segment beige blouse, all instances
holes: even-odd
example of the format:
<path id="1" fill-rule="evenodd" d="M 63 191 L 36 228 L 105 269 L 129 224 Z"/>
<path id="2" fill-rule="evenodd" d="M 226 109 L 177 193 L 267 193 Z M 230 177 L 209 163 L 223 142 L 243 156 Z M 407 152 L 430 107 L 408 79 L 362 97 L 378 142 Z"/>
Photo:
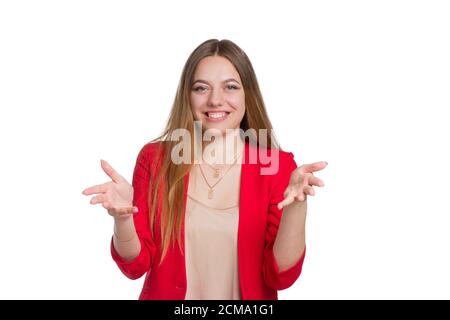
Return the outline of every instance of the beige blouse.
<path id="1" fill-rule="evenodd" d="M 238 157 L 238 161 L 224 176 L 221 172 L 219 177 L 214 177 L 214 170 L 208 166 L 202 165 L 204 178 L 200 171 L 199 165 L 195 165 L 190 173 L 188 195 L 186 205 L 185 228 L 185 250 L 187 285 L 186 300 L 201 299 L 215 300 L 219 299 L 226 300 L 237 300 L 241 299 L 239 280 L 237 249 L 237 240 L 239 216 L 239 196 L 241 167 L 240 162 L 242 154 Z M 213 189 L 213 198 L 209 200 L 208 195 L 209 188 L 204 179 L 212 185 L 223 176 L 223 178 Z"/>

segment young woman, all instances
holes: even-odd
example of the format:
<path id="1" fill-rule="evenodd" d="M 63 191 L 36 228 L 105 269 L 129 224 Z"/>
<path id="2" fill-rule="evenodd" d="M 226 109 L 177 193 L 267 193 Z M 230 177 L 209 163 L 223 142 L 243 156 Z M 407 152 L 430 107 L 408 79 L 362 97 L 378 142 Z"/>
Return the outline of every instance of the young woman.
<path id="1" fill-rule="evenodd" d="M 112 181 L 85 189 L 82 194 L 94 195 L 90 204 L 101 204 L 114 219 L 114 233 L 111 240 L 111 254 L 121 271 L 130 279 L 136 279 L 147 273 L 139 299 L 277 299 L 277 291 L 290 287 L 300 275 L 306 251 L 305 242 L 306 196 L 315 194 L 313 186 L 323 187 L 324 183 L 312 173 L 326 167 L 327 162 L 318 162 L 297 167 L 292 154 L 281 150 L 272 133 L 272 129 L 252 65 L 244 51 L 231 41 L 211 39 L 198 46 L 192 53 L 185 64 L 167 125 L 162 135 L 143 146 L 138 155 L 131 185 L 105 161 L 101 159 L 101 166 Z"/>

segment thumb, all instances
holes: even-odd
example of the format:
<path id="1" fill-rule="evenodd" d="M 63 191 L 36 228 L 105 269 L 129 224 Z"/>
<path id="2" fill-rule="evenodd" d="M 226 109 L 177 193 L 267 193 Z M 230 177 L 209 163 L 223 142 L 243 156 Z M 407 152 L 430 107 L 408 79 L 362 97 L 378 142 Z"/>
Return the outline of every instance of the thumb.
<path id="1" fill-rule="evenodd" d="M 278 209 L 280 210 L 286 206 L 292 203 L 293 201 L 294 203 L 294 196 L 290 195 L 287 197 L 277 205 Z"/>

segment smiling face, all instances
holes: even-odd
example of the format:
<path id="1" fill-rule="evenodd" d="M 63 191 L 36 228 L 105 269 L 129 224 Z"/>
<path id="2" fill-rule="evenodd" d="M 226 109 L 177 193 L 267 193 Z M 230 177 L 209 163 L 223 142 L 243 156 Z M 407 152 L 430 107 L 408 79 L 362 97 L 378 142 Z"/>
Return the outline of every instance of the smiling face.
<path id="1" fill-rule="evenodd" d="M 193 83 L 191 88 L 190 101 L 194 119 L 202 122 L 202 129 L 219 129 L 223 134 L 228 129 L 235 129 L 239 128 L 245 112 L 245 94 L 239 74 L 231 62 L 227 59 L 221 56 L 209 56 L 202 59 L 197 66 L 194 75 Z"/>

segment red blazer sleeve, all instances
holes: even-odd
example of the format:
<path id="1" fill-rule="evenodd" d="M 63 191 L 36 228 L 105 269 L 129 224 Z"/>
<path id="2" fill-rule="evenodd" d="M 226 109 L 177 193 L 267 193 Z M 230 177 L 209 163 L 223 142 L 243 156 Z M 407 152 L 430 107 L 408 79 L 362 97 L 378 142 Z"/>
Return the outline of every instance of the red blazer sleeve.
<path id="1" fill-rule="evenodd" d="M 280 272 L 273 253 L 273 247 L 278 230 L 282 214 L 282 210 L 277 209 L 277 204 L 283 200 L 284 198 L 283 194 L 288 185 L 292 171 L 297 168 L 297 166 L 292 153 L 288 153 L 283 156 L 280 151 L 280 164 L 278 173 L 273 178 L 269 207 L 268 217 L 265 236 L 265 244 L 263 266 L 263 277 L 266 284 L 270 287 L 276 290 L 280 290 L 288 288 L 297 280 L 301 273 L 306 250 L 295 264 L 287 270 Z"/>
<path id="2" fill-rule="evenodd" d="M 149 212 L 147 200 L 148 198 L 151 156 L 149 150 L 151 146 L 147 143 L 141 150 L 138 155 L 135 166 L 133 176 L 132 183 L 134 191 L 133 201 L 133 205 L 138 207 L 138 213 L 133 216 L 135 228 L 141 244 L 141 250 L 139 255 L 134 259 L 128 262 L 121 257 L 114 248 L 113 239 L 111 239 L 110 249 L 112 257 L 124 275 L 131 279 L 137 279 L 151 269 L 157 249 L 152 239 L 149 224 Z"/>

